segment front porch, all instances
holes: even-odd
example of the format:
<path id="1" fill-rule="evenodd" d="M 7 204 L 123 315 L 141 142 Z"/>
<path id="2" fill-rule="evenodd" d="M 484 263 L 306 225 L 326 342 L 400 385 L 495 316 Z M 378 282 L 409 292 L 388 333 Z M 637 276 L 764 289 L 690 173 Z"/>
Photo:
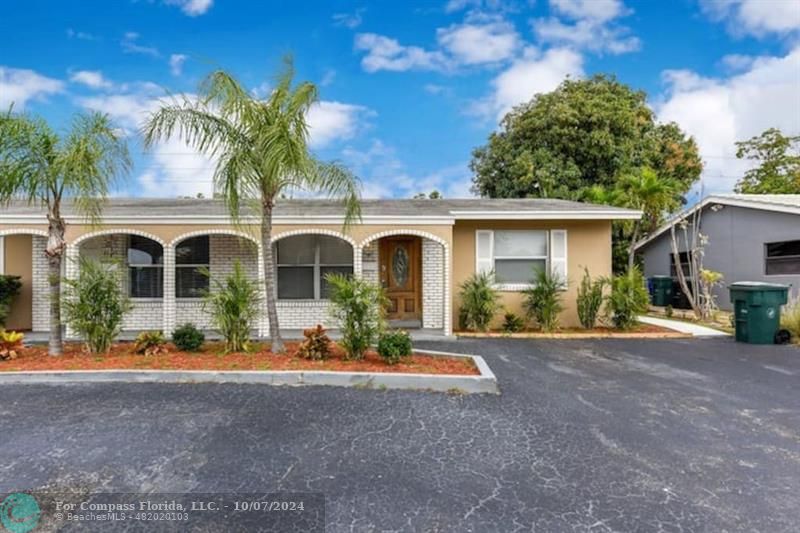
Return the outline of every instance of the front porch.
<path id="1" fill-rule="evenodd" d="M 337 333 L 329 315 L 325 275 L 332 272 L 361 276 L 385 286 L 391 303 L 387 311 L 390 326 L 411 330 L 414 339 L 442 339 L 450 335 L 449 250 L 446 241 L 434 235 L 414 230 L 387 230 L 370 234 L 361 240 L 335 231 L 309 228 L 276 233 L 272 243 L 277 270 L 275 280 L 279 321 L 286 338 L 300 338 L 303 330 L 320 323 Z M 230 274 L 236 260 L 241 263 L 250 278 L 260 283 L 264 302 L 262 254 L 258 240 L 248 233 L 230 229 L 219 229 L 184 232 L 172 237 L 135 229 L 106 229 L 83 234 L 68 243 L 64 264 L 64 277 L 76 277 L 80 257 L 115 263 L 121 270 L 120 290 L 131 299 L 134 308 L 124 319 L 122 339 L 130 339 L 143 330 L 161 330 L 168 334 L 177 326 L 189 322 L 213 335 L 209 317 L 203 310 L 201 295 L 209 286 L 208 278 L 200 273 L 206 268 L 214 278 Z M 0 264 L 0 273 L 22 276 L 25 296 L 13 304 L 10 328 L 26 331 L 32 343 L 46 339 L 49 326 L 49 304 L 44 231 L 19 232 L 0 232 L 0 239 L 10 243 Z M 264 306 L 255 337 L 269 338 L 269 325 Z M 27 260 L 20 260 L 20 255 L 27 255 Z"/>

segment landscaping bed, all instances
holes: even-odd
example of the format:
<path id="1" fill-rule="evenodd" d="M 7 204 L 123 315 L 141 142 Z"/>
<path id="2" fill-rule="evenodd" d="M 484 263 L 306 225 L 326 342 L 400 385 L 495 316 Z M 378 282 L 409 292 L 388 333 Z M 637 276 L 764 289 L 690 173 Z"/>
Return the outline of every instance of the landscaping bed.
<path id="1" fill-rule="evenodd" d="M 480 375 L 472 359 L 466 358 L 427 355 L 416 352 L 394 365 L 387 364 L 375 351 L 367 351 L 364 360 L 348 360 L 340 346 L 332 345 L 330 357 L 325 360 L 309 360 L 297 356 L 298 343 L 287 343 L 285 354 L 275 354 L 269 351 L 269 344 L 256 344 L 252 352 L 223 354 L 223 343 L 208 342 L 197 352 L 182 352 L 169 343 L 165 354 L 145 355 L 135 354 L 132 343 L 119 343 L 114 345 L 108 354 L 95 356 L 85 353 L 83 345 L 76 343 L 66 343 L 63 356 L 56 357 L 48 356 L 46 346 L 33 346 L 20 349 L 17 358 L 0 362 L 0 372 L 23 371 L 96 370 L 200 370 L 223 371 L 315 371 L 460 375 Z"/>
<path id="2" fill-rule="evenodd" d="M 589 329 L 579 328 L 560 328 L 552 332 L 546 332 L 530 329 L 511 333 L 500 330 L 491 330 L 486 332 L 464 331 L 456 331 L 455 335 L 462 337 L 472 337 L 476 338 L 487 337 L 567 339 L 600 338 L 679 338 L 691 336 L 663 327 L 638 322 L 633 328 L 625 330 L 601 326 Z"/>

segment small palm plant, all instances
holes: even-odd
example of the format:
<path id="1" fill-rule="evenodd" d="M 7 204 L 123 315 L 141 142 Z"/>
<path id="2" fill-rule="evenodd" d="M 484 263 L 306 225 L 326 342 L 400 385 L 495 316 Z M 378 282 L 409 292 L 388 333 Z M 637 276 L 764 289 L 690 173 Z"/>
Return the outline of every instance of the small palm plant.
<path id="1" fill-rule="evenodd" d="M 493 318 L 501 307 L 499 302 L 500 296 L 494 285 L 494 272 L 480 272 L 472 275 L 460 285 L 460 295 L 461 305 L 459 311 L 459 321 L 461 327 L 470 330 L 487 331 Z"/>
<path id="2" fill-rule="evenodd" d="M 561 293 L 565 288 L 566 284 L 558 275 L 547 270 L 539 268 L 535 272 L 531 287 L 523 291 L 524 296 L 523 305 L 529 318 L 533 319 L 544 332 L 551 332 L 558 328 L 560 314 L 564 309 L 561 299 Z"/>
<path id="3" fill-rule="evenodd" d="M 66 321 L 84 341 L 89 354 L 95 355 L 107 353 L 122 330 L 124 315 L 132 309 L 130 301 L 121 289 L 122 285 L 119 264 L 103 262 L 88 258 L 80 258 L 78 276 L 74 279 L 65 280 L 64 300 L 62 304 Z"/>
<path id="4" fill-rule="evenodd" d="M 625 273 L 613 277 L 610 282 L 611 292 L 606 298 L 606 306 L 613 322 L 617 328 L 625 330 L 633 328 L 636 324 L 638 315 L 647 311 L 649 304 L 649 295 L 645 285 L 644 277 L 638 267 L 634 266 Z"/>
<path id="5" fill-rule="evenodd" d="M 211 276 L 207 270 L 201 271 L 210 278 L 212 287 L 204 296 L 204 309 L 210 316 L 213 324 L 225 340 L 225 353 L 247 351 L 250 346 L 250 332 L 257 327 L 257 321 L 261 314 L 260 309 L 261 298 L 259 294 L 258 284 L 247 277 L 238 259 L 234 263 L 232 273 L 221 281 Z"/>
<path id="6" fill-rule="evenodd" d="M 340 343 L 348 358 L 358 360 L 363 359 L 367 350 L 376 343 L 381 333 L 385 329 L 384 318 L 384 309 L 387 301 L 381 286 L 366 280 L 340 274 L 328 274 L 325 278 L 330 287 L 331 314 L 339 326 L 342 337 Z"/>
<path id="7" fill-rule="evenodd" d="M 583 328 L 588 329 L 594 328 L 598 318 L 603 301 L 603 289 L 606 283 L 605 279 L 599 278 L 593 281 L 587 267 L 577 291 L 577 310 L 579 320 Z"/>

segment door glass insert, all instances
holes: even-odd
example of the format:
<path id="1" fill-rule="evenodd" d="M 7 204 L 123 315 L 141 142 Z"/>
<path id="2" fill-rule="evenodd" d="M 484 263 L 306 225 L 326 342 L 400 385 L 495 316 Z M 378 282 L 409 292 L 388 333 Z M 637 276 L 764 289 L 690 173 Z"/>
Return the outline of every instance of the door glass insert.
<path id="1" fill-rule="evenodd" d="M 405 287 L 409 277 L 409 256 L 404 246 L 397 246 L 392 256 L 392 271 L 396 285 L 399 287 Z"/>

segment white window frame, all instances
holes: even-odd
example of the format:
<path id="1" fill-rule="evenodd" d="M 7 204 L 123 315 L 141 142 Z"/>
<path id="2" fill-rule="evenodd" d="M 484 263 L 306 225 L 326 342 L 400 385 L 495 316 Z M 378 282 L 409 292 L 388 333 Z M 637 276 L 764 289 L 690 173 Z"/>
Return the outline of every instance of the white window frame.
<path id="1" fill-rule="evenodd" d="M 568 243 L 567 230 L 561 229 L 500 229 L 492 230 L 480 229 L 475 231 L 475 271 L 479 273 L 489 270 L 495 272 L 496 260 L 512 259 L 517 260 L 544 260 L 548 271 L 553 272 L 554 264 L 563 262 L 565 274 L 567 270 Z M 494 255 L 495 245 L 494 233 L 498 231 L 542 231 L 545 235 L 547 251 L 545 256 L 498 256 Z M 498 290 L 512 292 L 521 291 L 533 287 L 532 283 L 499 283 L 495 282 L 494 287 Z M 553 249 L 553 237 L 558 234 L 563 234 L 564 244 L 564 258 L 554 258 L 552 253 Z M 488 237 L 491 257 L 479 257 L 479 243 L 481 236 Z M 564 281 L 564 290 L 566 290 L 566 278 Z"/>
<path id="2" fill-rule="evenodd" d="M 286 237 L 287 239 L 301 237 L 312 237 L 315 241 L 314 263 L 290 264 L 281 264 L 279 254 L 277 253 L 279 241 L 275 243 L 275 247 L 273 253 L 276 258 L 275 277 L 275 289 L 276 299 L 283 302 L 321 301 L 325 302 L 330 300 L 321 298 L 321 269 L 324 267 L 350 267 L 355 273 L 355 264 L 354 251 L 352 245 L 343 239 L 339 239 L 350 246 L 353 259 L 349 264 L 339 264 L 329 263 L 321 264 L 320 259 L 321 254 L 320 249 L 319 234 L 303 234 Z M 313 267 L 313 298 L 278 298 L 278 279 L 280 267 Z M 338 239 L 337 237 L 330 236 L 330 238 Z"/>
<path id="3" fill-rule="evenodd" d="M 152 241 L 162 246 L 162 264 L 145 264 L 131 263 L 127 261 L 133 237 L 137 237 L 145 239 L 152 240 L 139 235 L 127 235 L 125 253 L 125 257 L 127 265 L 127 295 L 129 299 L 138 302 L 153 302 L 162 301 L 164 298 L 164 257 L 163 259 L 164 250 L 162 245 L 156 241 Z M 132 289 L 130 274 L 130 268 L 144 269 L 142 268 L 158 269 L 162 269 L 161 286 L 162 295 L 160 297 L 156 296 L 135 297 L 131 295 Z"/>
<path id="4" fill-rule="evenodd" d="M 197 236 L 187 238 L 175 245 L 175 271 L 174 288 L 176 300 L 183 301 L 193 301 L 202 300 L 202 296 L 193 297 L 185 296 L 178 296 L 177 291 L 178 293 L 177 273 L 179 269 L 190 269 L 205 268 L 211 271 L 211 255 L 212 257 L 211 240 L 212 240 L 210 235 L 195 235 Z M 199 238 L 204 237 L 208 239 L 208 246 L 209 262 L 206 264 L 194 264 L 183 263 L 179 264 L 177 261 L 177 251 L 179 247 L 187 241 Z M 207 290 L 211 288 L 210 279 L 209 278 Z"/>
<path id="5" fill-rule="evenodd" d="M 768 264 L 771 259 L 779 259 L 783 258 L 796 259 L 800 260 L 800 256 L 796 255 L 780 256 L 769 256 L 769 245 L 774 244 L 778 244 L 797 241 L 799 239 L 788 239 L 786 240 L 769 242 L 765 242 L 763 247 L 764 253 L 764 277 L 780 277 L 795 276 L 799 274 L 768 274 Z"/>

